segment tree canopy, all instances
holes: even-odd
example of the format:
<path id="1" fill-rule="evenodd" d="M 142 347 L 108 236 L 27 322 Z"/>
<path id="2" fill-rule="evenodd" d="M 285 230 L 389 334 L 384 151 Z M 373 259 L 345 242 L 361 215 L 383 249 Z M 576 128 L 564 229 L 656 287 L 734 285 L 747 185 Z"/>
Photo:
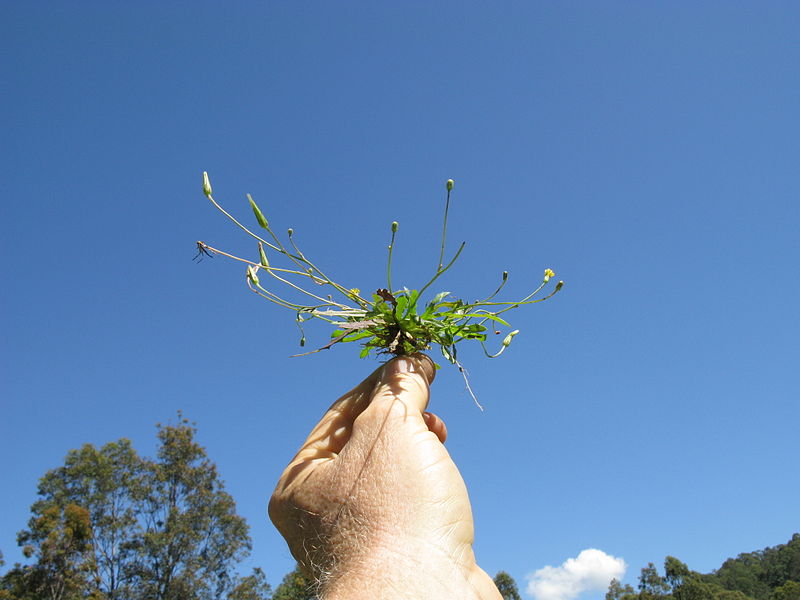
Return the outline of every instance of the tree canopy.
<path id="1" fill-rule="evenodd" d="M 664 564 L 664 576 L 660 575 L 656 567 L 651 562 L 641 570 L 637 592 L 629 585 L 623 585 L 616 579 L 611 581 L 605 600 L 800 600 L 800 534 L 795 534 L 787 543 L 754 552 L 745 553 L 725 561 L 720 568 L 710 574 L 703 574 L 690 570 L 686 564 L 671 556 L 666 557 Z"/>
<path id="2" fill-rule="evenodd" d="M 226 491 L 215 466 L 195 439 L 196 429 L 182 416 L 177 425 L 158 426 L 158 449 L 156 459 L 141 458 L 128 440 L 122 439 L 97 448 L 89 444 L 68 453 L 62 466 L 47 472 L 39 481 L 38 499 L 32 506 L 28 527 L 17 536 L 24 555 L 35 561 L 29 565 L 17 565 L 2 578 L 0 598 L 63 600 L 82 598 L 117 600 L 215 600 L 221 598 L 252 600 L 268 597 L 269 587 L 260 569 L 247 577 L 238 576 L 235 567 L 252 549 L 246 521 L 236 513 L 235 502 Z"/>
<path id="3" fill-rule="evenodd" d="M 521 600 L 521 599 L 515 580 L 506 571 L 501 571 L 496 574 L 493 580 L 501 595 L 504 600 Z"/>

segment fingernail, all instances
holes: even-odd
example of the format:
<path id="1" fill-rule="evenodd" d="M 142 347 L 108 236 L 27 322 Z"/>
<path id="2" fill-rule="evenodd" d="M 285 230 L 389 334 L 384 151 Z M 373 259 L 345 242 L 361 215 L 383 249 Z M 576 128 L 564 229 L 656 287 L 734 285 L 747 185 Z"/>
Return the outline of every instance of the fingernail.
<path id="1" fill-rule="evenodd" d="M 392 360 L 385 365 L 383 375 L 388 376 L 396 374 L 411 373 L 417 373 L 417 368 L 413 361 L 405 357 L 399 357 Z"/>

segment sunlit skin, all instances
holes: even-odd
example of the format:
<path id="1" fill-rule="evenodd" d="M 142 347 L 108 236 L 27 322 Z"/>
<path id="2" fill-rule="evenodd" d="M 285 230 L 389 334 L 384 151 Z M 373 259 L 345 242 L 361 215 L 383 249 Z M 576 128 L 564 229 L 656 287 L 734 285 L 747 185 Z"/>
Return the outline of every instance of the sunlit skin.
<path id="1" fill-rule="evenodd" d="M 325 600 L 401 598 L 498 600 L 502 599 L 490 577 L 477 566 L 472 548 L 474 530 L 470 503 L 464 481 L 443 444 L 448 434 L 444 423 L 438 416 L 426 411 L 429 399 L 429 385 L 436 373 L 430 358 L 420 354 L 392 359 L 339 399 L 326 412 L 282 474 L 269 504 L 269 515 L 305 572 L 321 583 L 321 594 Z"/>

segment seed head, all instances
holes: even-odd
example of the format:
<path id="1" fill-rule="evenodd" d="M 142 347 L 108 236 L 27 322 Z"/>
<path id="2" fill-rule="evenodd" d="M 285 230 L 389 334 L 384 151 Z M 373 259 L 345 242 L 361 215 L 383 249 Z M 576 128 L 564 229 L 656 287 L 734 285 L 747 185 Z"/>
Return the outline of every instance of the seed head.
<path id="1" fill-rule="evenodd" d="M 251 196 L 248 193 L 247 196 L 248 200 L 258 223 L 261 227 L 268 230 L 269 229 L 269 225 L 267 220 Z"/>
<path id="2" fill-rule="evenodd" d="M 262 242 L 258 242 L 259 251 L 260 257 L 260 261 L 261 265 L 265 268 L 269 268 L 269 263 L 266 256 L 263 246 Z"/>

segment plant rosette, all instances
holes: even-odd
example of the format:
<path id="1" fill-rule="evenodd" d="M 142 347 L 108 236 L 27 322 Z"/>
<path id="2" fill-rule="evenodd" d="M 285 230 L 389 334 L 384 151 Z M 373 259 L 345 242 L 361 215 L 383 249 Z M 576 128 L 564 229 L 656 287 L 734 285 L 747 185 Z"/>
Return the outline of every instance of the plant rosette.
<path id="1" fill-rule="evenodd" d="M 503 271 L 500 283 L 494 292 L 482 300 L 466 302 L 447 291 L 438 292 L 425 303 L 424 294 L 457 261 L 465 246 L 463 241 L 448 262 L 444 262 L 449 208 L 455 181 L 447 180 L 440 250 L 436 269 L 431 278 L 419 289 L 395 288 L 392 282 L 392 260 L 395 241 L 399 228 L 397 221 L 392 222 L 386 273 L 386 286 L 365 297 L 358 288 L 345 286 L 332 279 L 304 254 L 295 243 L 293 229 L 287 229 L 287 245 L 276 235 L 259 207 L 248 193 L 247 198 L 258 226 L 266 232 L 265 236 L 255 234 L 215 201 L 208 173 L 203 172 L 203 193 L 213 205 L 245 233 L 257 241 L 258 261 L 241 258 L 198 240 L 196 260 L 221 255 L 246 265 L 245 281 L 250 290 L 272 303 L 293 312 L 300 332 L 300 346 L 305 346 L 306 340 L 303 324 L 316 318 L 334 327 L 329 342 L 314 350 L 292 356 L 306 356 L 346 343 L 359 342 L 359 356 L 363 359 L 372 353 L 398 356 L 428 350 L 437 345 L 446 360 L 457 367 L 473 400 L 480 407 L 465 370 L 458 358 L 458 344 L 471 340 L 480 343 L 486 356 L 492 359 L 502 355 L 518 332 L 501 315 L 519 307 L 546 301 L 562 289 L 564 282 L 559 280 L 545 295 L 545 290 L 556 274 L 547 267 L 539 286 L 521 300 L 501 301 L 495 299 L 508 282 L 508 271 Z M 501 334 L 500 327 L 509 329 L 498 350 L 491 354 L 486 344 L 488 333 Z M 267 251 L 282 259 L 283 267 L 277 266 L 268 259 Z M 263 285 L 260 273 L 268 276 L 275 286 Z M 288 292 L 303 300 L 288 299 Z"/>

